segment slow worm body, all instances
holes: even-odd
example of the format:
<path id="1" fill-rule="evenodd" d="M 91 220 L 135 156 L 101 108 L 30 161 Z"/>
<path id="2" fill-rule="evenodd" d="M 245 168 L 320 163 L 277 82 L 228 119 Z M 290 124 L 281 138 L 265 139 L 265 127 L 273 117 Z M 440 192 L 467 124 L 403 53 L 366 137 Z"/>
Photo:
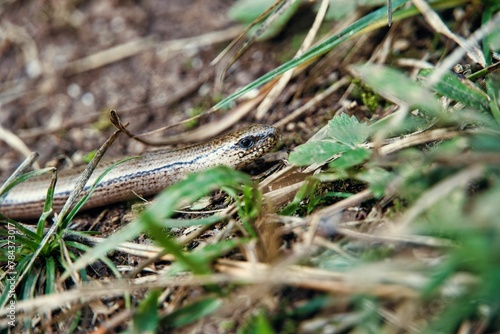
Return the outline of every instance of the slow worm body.
<path id="1" fill-rule="evenodd" d="M 263 155 L 276 145 L 279 139 L 279 133 L 276 128 L 265 125 L 253 125 L 221 136 L 207 142 L 197 144 L 174 150 L 160 150 L 147 153 L 127 161 L 115 167 L 103 178 L 83 208 L 88 209 L 135 198 L 138 196 L 147 197 L 154 195 L 166 187 L 181 180 L 186 174 L 195 172 L 219 165 L 224 165 L 236 168 L 241 168 Z M 26 181 L 13 188 L 0 206 L 0 212 L 8 217 L 18 219 L 33 219 L 39 217 L 42 211 L 50 181 L 50 175 L 44 175 Z M 84 168 L 78 168 L 63 171 L 58 174 L 53 201 L 53 207 L 56 212 L 63 206 L 81 173 Z M 86 193 L 94 182 L 114 161 L 100 163 L 85 186 L 82 196 Z"/>

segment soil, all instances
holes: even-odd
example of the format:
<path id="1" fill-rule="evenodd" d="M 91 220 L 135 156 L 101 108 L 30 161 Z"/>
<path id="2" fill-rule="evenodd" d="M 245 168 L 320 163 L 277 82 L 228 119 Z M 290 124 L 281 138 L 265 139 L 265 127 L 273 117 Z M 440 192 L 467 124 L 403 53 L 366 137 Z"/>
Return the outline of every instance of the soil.
<path id="1" fill-rule="evenodd" d="M 255 43 L 230 67 L 222 84 L 218 83 L 219 68 L 212 66 L 211 62 L 235 36 L 234 29 L 241 24 L 230 19 L 227 14 L 233 0 L 168 0 L 117 1 L 109 0 L 71 1 L 13 1 L 0 5 L 3 37 L 0 41 L 0 125 L 23 141 L 26 148 L 4 136 L 0 144 L 0 179 L 5 179 L 25 157 L 26 152 L 38 152 L 40 166 L 52 165 L 61 166 L 84 163 L 85 156 L 98 148 L 116 129 L 107 121 L 109 109 L 117 110 L 123 122 L 128 122 L 131 133 L 141 133 L 176 124 L 212 107 L 215 103 L 291 58 L 298 47 L 296 39 L 303 39 L 314 17 L 311 7 L 304 6 L 297 20 L 292 19 L 279 34 L 271 39 Z M 257 119 L 254 112 L 245 117 L 235 127 L 253 123 L 274 124 L 348 73 L 347 65 L 362 59 L 368 59 L 386 34 L 383 28 L 376 33 L 366 34 L 360 39 L 349 41 L 297 75 L 278 99 L 274 107 L 261 119 Z M 360 118 L 375 118 L 382 109 L 371 111 L 360 103 L 338 103 L 345 92 L 341 89 L 298 118 L 281 127 L 282 141 L 278 150 L 285 152 L 306 141 L 340 109 Z M 78 230 L 94 229 L 108 236 L 127 221 L 127 202 L 84 213 L 75 220 Z M 202 124 L 217 123 L 229 110 L 201 116 L 194 124 L 176 126 L 148 137 L 157 139 L 180 133 Z M 149 148 L 122 135 L 107 152 L 108 157 L 138 154 Z M 81 60 L 93 55 L 99 55 L 103 65 L 84 65 Z M 136 263 L 135 258 L 115 256 L 118 263 Z M 332 30 L 346 23 L 330 21 L 324 29 Z M 219 42 L 209 42 L 207 34 L 218 32 Z M 193 47 L 187 38 L 195 38 L 199 45 Z M 410 44 L 401 36 L 402 49 Z M 400 35 L 411 36 L 412 31 L 402 31 Z M 102 276 L 98 267 L 93 276 Z M 122 44 L 123 49 L 111 49 Z"/>
<path id="2" fill-rule="evenodd" d="M 55 2 L 44 4 L 34 1 L 16 1 L 1 8 L 5 37 L 1 43 L 2 65 L 0 69 L 0 124 L 23 142 L 26 148 L 12 142 L 0 141 L 0 180 L 6 178 L 24 158 L 26 152 L 38 152 L 40 166 L 57 166 L 62 169 L 67 165 L 82 165 L 87 154 L 97 149 L 115 129 L 108 121 L 108 111 L 115 108 L 132 133 L 142 133 L 178 123 L 208 109 L 224 97 L 276 67 L 293 55 L 298 46 L 293 37 L 307 34 L 313 16 L 310 8 L 306 7 L 300 14 L 303 20 L 291 20 L 275 38 L 254 44 L 230 67 L 222 85 L 217 78 L 218 69 L 210 64 L 235 35 L 234 28 L 240 24 L 230 20 L 227 14 L 232 1 L 163 1 L 119 2 L 115 1 Z M 252 113 L 238 123 L 236 128 L 253 122 L 272 124 L 305 102 L 331 82 L 331 77 L 339 77 L 339 58 L 330 56 L 298 78 L 313 77 L 315 81 L 295 79 L 300 85 L 293 85 L 282 94 L 272 112 L 257 121 Z M 283 142 L 281 149 L 288 150 L 305 141 L 332 115 L 338 95 L 334 95 L 313 111 L 283 127 Z M 149 148 L 122 135 L 106 153 L 109 158 L 141 153 Z M 98 54 L 105 64 L 79 67 L 78 63 L 81 59 Z M 187 130 L 191 123 L 147 137 L 156 139 Z M 224 111 L 200 118 L 196 124 L 215 122 L 224 115 Z M 199 37 L 215 32 L 222 36 L 222 42 L 210 43 Z M 112 55 L 100 53 L 114 47 L 141 40 L 124 51 L 113 49 Z M 181 40 L 182 47 L 165 53 L 165 45 Z M 198 38 L 204 45 L 191 47 L 186 45 L 186 38 Z M 108 222 L 117 220 L 115 211 L 103 218 Z M 128 52 L 132 54 L 113 61 L 112 56 Z M 143 42 L 149 38 L 155 39 L 153 43 Z M 94 219 L 102 212 L 92 213 Z M 124 208 L 123 204 L 118 206 L 119 212 Z"/>

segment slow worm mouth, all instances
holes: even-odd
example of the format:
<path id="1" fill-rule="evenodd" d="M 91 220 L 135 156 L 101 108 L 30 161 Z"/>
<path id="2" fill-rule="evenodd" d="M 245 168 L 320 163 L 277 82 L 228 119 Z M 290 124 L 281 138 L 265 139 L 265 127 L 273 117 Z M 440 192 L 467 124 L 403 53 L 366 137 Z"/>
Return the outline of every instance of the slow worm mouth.
<path id="1" fill-rule="evenodd" d="M 164 188 L 177 182 L 186 174 L 200 171 L 213 166 L 226 164 L 235 168 L 239 168 L 257 159 L 275 147 L 280 138 L 280 133 L 277 128 L 267 125 L 253 125 L 221 136 L 208 142 L 204 142 L 178 149 L 160 150 L 146 153 L 133 159 L 124 161 L 107 172 L 106 176 L 102 178 L 82 209 L 89 209 L 99 207 L 136 198 L 136 194 L 145 197 L 153 196 Z M 0 212 L 10 218 L 23 219 L 36 219 L 42 213 L 51 177 L 47 174 L 43 177 L 35 177 L 24 182 L 11 189 L 8 195 L 0 206 Z M 53 209 L 57 212 L 61 209 L 75 186 L 76 180 L 81 176 L 82 168 L 75 168 L 59 173 L 53 196 Z M 259 139 L 252 148 L 254 151 L 240 160 L 227 158 L 236 152 L 229 152 L 226 148 L 235 146 L 235 139 L 239 140 L 246 136 Z M 97 166 L 87 184 L 91 184 L 117 160 L 101 163 Z M 212 154 L 220 148 L 226 149 L 222 155 Z M 80 196 L 86 195 L 89 188 L 85 187 Z"/>

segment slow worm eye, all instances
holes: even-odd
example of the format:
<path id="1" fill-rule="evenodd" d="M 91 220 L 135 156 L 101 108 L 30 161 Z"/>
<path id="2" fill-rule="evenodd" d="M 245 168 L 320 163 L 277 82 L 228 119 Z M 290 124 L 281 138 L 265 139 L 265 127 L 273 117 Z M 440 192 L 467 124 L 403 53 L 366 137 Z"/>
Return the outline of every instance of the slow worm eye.
<path id="1" fill-rule="evenodd" d="M 254 145 L 255 141 L 253 137 L 244 137 L 246 138 L 242 138 L 238 143 L 238 146 L 243 149 L 248 149 L 250 148 Z"/>
<path id="2" fill-rule="evenodd" d="M 151 152 L 132 160 L 125 161 L 114 169 L 106 178 L 100 181 L 98 189 L 86 203 L 83 209 L 88 209 L 98 207 L 117 202 L 135 198 L 136 194 L 144 196 L 151 196 L 182 178 L 185 174 L 206 169 L 213 166 L 224 165 L 236 168 L 241 168 L 264 154 L 274 147 L 279 139 L 279 130 L 266 125 L 254 125 L 194 146 L 189 146 L 184 149 L 174 150 L 169 149 Z M 24 189 L 20 185 L 11 191 L 5 201 L 0 204 L 0 210 L 3 214 L 19 219 L 36 219 L 43 210 L 48 186 L 43 178 L 24 183 Z M 65 202 L 69 195 L 68 189 L 74 189 L 74 178 L 82 173 L 78 168 L 59 177 L 54 193 L 54 202 L 56 211 L 63 207 L 57 204 Z M 97 166 L 94 174 L 99 175 L 106 169 L 107 165 Z M 217 154 L 222 151 L 229 153 L 224 156 Z M 89 194 L 86 187 L 84 193 Z M 235 138 L 240 138 L 237 142 Z"/>

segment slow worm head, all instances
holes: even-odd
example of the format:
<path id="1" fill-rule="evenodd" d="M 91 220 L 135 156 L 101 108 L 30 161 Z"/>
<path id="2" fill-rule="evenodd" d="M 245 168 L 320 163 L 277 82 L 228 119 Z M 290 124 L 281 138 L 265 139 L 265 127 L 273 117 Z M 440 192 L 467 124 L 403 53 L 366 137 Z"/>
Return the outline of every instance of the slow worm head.
<path id="1" fill-rule="evenodd" d="M 223 135 L 209 141 L 173 150 L 162 150 L 146 153 L 134 159 L 126 161 L 116 167 L 103 178 L 83 208 L 88 209 L 135 198 L 138 195 L 145 197 L 152 196 L 168 186 L 181 180 L 186 174 L 196 172 L 220 165 L 224 165 L 236 168 L 242 168 L 271 150 L 279 140 L 279 132 L 276 128 L 266 125 L 253 125 Z M 6 216 L 18 219 L 33 219 L 38 217 L 42 212 L 50 179 L 49 174 L 26 181 L 13 188 L 0 206 L 0 212 Z M 53 201 L 54 210 L 58 212 L 70 194 L 83 168 L 60 171 L 55 189 Z M 84 188 L 82 196 L 86 193 L 100 174 L 116 160 L 100 163 Z"/>

